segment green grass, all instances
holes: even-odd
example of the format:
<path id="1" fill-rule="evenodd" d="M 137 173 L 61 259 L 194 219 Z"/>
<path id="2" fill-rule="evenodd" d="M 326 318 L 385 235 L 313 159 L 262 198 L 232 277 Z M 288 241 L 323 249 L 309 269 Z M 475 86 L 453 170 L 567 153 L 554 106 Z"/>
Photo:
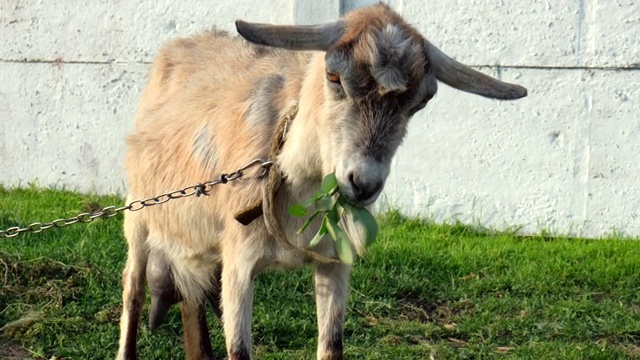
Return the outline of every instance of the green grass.
<path id="1" fill-rule="evenodd" d="M 353 359 L 482 359 L 640 359 L 640 242 L 621 239 L 592 240 L 540 237 L 518 237 L 512 234 L 493 234 L 462 225 L 437 225 L 424 221 L 404 218 L 391 212 L 380 219 L 381 233 L 365 258 L 356 261 L 345 329 L 345 356 Z M 0 358 L 18 346 L 27 349 L 33 358 L 96 359 L 113 359 L 117 348 L 121 290 L 120 277 L 126 253 L 121 216 L 111 219 L 7 239 L 0 240 Z M 253 326 L 256 359 L 310 359 L 315 357 L 316 325 L 311 273 L 308 269 L 294 272 L 267 272 L 257 278 Z M 122 203 L 118 197 L 101 197 L 57 191 L 32 189 L 7 190 L 0 188 L 0 229 L 75 215 L 79 212 Z M 169 314 L 168 323 L 152 334 L 145 323 L 140 329 L 139 350 L 141 359 L 178 359 L 182 357 L 180 316 L 176 307 Z M 224 357 L 224 342 L 219 322 L 210 314 L 211 335 L 215 353 Z"/>

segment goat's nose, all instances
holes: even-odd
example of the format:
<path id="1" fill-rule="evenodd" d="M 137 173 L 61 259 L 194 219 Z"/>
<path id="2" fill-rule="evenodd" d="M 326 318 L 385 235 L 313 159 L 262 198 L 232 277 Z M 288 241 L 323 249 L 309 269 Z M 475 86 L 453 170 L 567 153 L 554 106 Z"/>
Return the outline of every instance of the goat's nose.
<path id="1" fill-rule="evenodd" d="M 361 176 L 356 172 L 351 172 L 348 177 L 350 185 L 352 189 L 355 198 L 355 202 L 360 203 L 365 203 L 375 195 L 379 192 L 383 184 L 383 182 L 379 180 L 373 181 L 369 181 Z"/>

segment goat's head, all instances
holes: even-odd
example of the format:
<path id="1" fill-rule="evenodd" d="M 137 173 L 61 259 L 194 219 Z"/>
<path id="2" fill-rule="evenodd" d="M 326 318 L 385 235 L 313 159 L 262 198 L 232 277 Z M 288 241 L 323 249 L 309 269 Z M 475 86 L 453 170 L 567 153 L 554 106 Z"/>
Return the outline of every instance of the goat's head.
<path id="1" fill-rule="evenodd" d="M 492 98 L 508 100 L 526 96 L 526 89 L 518 85 L 505 83 L 478 72 L 450 58 L 430 43 L 386 5 L 380 4 L 375 6 L 357 10 L 332 23 L 309 26 L 282 26 L 236 22 L 237 31 L 246 39 L 258 44 L 296 50 L 317 50 L 326 52 L 324 73 L 325 109 L 329 115 L 327 127 L 331 133 L 329 141 L 332 149 L 333 163 L 341 191 L 355 205 L 369 205 L 377 199 L 389 173 L 391 160 L 406 132 L 409 117 L 424 107 L 437 91 L 437 79 L 460 90 Z"/>

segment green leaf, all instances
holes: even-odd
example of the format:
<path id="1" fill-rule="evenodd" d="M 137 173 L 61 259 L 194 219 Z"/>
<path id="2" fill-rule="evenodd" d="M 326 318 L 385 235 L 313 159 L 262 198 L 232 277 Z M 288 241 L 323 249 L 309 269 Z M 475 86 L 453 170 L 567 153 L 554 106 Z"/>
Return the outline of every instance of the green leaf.
<path id="1" fill-rule="evenodd" d="M 334 240 L 335 244 L 335 249 L 339 257 L 342 262 L 349 265 L 353 263 L 353 253 L 350 242 L 348 238 L 341 228 L 328 217 L 326 217 L 326 225 L 328 232 Z"/>
<path id="2" fill-rule="evenodd" d="M 302 205 L 306 208 L 310 208 L 315 202 L 319 201 L 328 195 L 326 194 L 325 194 L 317 192 L 315 193 L 314 193 L 313 197 L 308 199 L 304 201 Z"/>
<path id="3" fill-rule="evenodd" d="M 379 228 L 378 224 L 374 217 L 366 208 L 362 208 L 356 207 L 350 204 L 346 203 L 344 208 L 351 214 L 352 218 L 355 223 L 359 223 L 365 227 L 367 234 L 365 246 L 369 246 L 376 240 Z"/>
<path id="4" fill-rule="evenodd" d="M 298 229 L 297 233 L 299 234 L 303 232 L 311 223 L 314 219 L 320 212 L 321 211 L 316 211 L 307 219 L 300 229 Z"/>
<path id="5" fill-rule="evenodd" d="M 334 208 L 326 212 L 328 219 L 338 226 L 337 225 L 340 219 L 339 207 L 334 207 Z"/>
<path id="6" fill-rule="evenodd" d="M 328 232 L 327 225 L 327 217 L 324 217 L 321 226 L 316 234 L 309 244 L 310 247 L 314 247 L 317 246 L 327 233 Z"/>
<path id="7" fill-rule="evenodd" d="M 331 193 L 333 191 L 337 188 L 338 184 L 337 179 L 334 172 L 330 174 L 326 175 L 323 179 L 321 185 L 321 192 L 327 194 Z"/>
<path id="8" fill-rule="evenodd" d="M 333 210 L 336 203 L 336 199 L 332 196 L 326 196 L 316 201 L 315 208 L 318 210 L 327 212 Z"/>
<path id="9" fill-rule="evenodd" d="M 302 205 L 298 203 L 297 203 L 293 205 L 288 209 L 289 214 L 295 217 L 302 217 L 308 215 L 308 212 L 306 208 Z"/>
<path id="10" fill-rule="evenodd" d="M 312 198 L 305 200 L 302 204 L 303 207 L 308 209 L 309 208 L 313 205 L 316 200 Z"/>

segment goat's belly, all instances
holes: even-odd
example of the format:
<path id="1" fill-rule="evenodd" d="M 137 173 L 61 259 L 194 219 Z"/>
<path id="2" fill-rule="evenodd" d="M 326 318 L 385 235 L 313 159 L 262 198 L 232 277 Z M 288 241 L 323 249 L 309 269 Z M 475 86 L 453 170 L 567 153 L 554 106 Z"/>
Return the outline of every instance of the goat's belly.
<path id="1" fill-rule="evenodd" d="M 148 239 L 151 252 L 157 254 L 161 254 L 161 257 L 166 264 L 167 278 L 170 278 L 183 299 L 188 300 L 201 300 L 211 289 L 221 261 L 220 251 L 217 247 L 207 248 L 203 246 L 190 247 L 181 245 L 173 241 L 169 241 L 161 234 L 151 234 Z"/>

